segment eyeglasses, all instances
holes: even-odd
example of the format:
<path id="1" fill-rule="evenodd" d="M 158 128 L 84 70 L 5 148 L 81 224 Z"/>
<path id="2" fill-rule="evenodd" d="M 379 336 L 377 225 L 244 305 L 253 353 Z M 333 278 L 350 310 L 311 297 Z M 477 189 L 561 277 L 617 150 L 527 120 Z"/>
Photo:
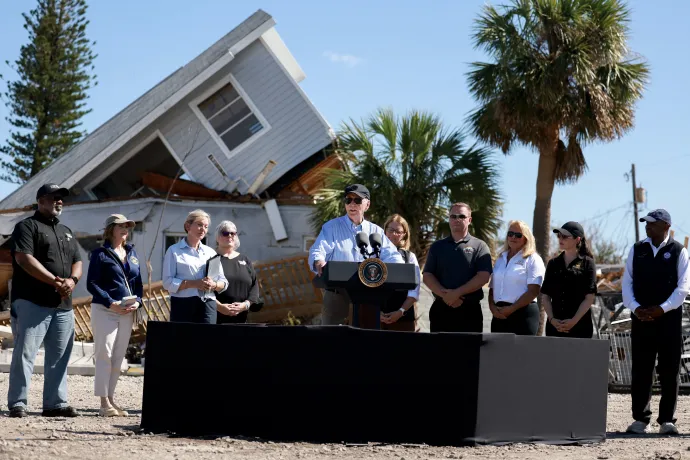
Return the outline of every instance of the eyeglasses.
<path id="1" fill-rule="evenodd" d="M 401 236 L 405 234 L 406 232 L 403 230 L 393 230 L 389 228 L 389 229 L 386 230 L 386 232 L 397 236 Z"/>
<path id="2" fill-rule="evenodd" d="M 557 233 L 557 238 L 560 239 L 568 239 L 572 238 L 572 236 L 568 236 L 564 235 L 561 233 Z"/>
<path id="3" fill-rule="evenodd" d="M 467 216 L 463 214 L 450 214 L 449 216 L 450 220 L 463 220 L 467 219 Z"/>
<path id="4" fill-rule="evenodd" d="M 354 203 L 359 205 L 362 204 L 363 200 L 363 198 L 359 197 L 354 198 L 348 197 L 344 199 L 345 204 L 351 204 L 354 200 Z"/>
<path id="5" fill-rule="evenodd" d="M 512 237 L 520 239 L 524 236 L 523 235 L 521 232 L 518 232 L 508 231 L 507 234 L 508 237 Z"/>
<path id="6" fill-rule="evenodd" d="M 237 235 L 237 232 L 225 231 L 223 231 L 221 232 L 222 236 L 227 237 L 231 236 L 234 237 Z"/>

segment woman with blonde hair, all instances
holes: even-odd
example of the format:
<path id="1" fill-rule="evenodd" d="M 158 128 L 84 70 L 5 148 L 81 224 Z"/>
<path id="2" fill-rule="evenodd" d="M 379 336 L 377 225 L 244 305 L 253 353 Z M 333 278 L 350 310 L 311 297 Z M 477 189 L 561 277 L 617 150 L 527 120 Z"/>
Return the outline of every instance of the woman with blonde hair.
<path id="1" fill-rule="evenodd" d="M 166 252 L 163 265 L 163 286 L 170 294 L 171 307 L 170 316 L 170 322 L 186 322 L 215 324 L 217 315 L 215 293 L 224 291 L 228 284 L 222 269 L 222 265 L 218 263 L 218 270 L 211 277 L 207 276 L 208 261 L 217 256 L 216 250 L 200 242 L 207 234 L 211 220 L 209 215 L 201 209 L 190 212 L 184 222 L 184 229 L 187 236 L 177 243 L 170 246 Z"/>
<path id="2" fill-rule="evenodd" d="M 218 225 L 215 232 L 216 250 L 220 256 L 224 274 L 228 282 L 227 289 L 217 295 L 216 300 L 218 314 L 217 319 L 217 324 L 238 323 L 246 323 L 249 310 L 255 312 L 260 310 L 262 306 L 259 299 L 259 286 L 254 268 L 250 259 L 236 250 L 241 246 L 237 226 L 231 221 L 225 220 Z"/>
<path id="3" fill-rule="evenodd" d="M 393 330 L 415 332 L 416 328 L 415 323 L 416 316 L 415 309 L 415 304 L 419 298 L 419 292 L 420 288 L 419 283 L 415 289 L 407 292 L 394 292 L 381 310 L 381 314 L 380 318 L 382 330 Z M 383 227 L 386 237 L 398 248 L 398 252 L 402 255 L 404 262 L 414 264 L 419 274 L 419 265 L 415 254 L 409 250 L 410 246 L 410 235 L 409 226 L 406 220 L 400 214 L 393 214 L 386 221 Z"/>
<path id="4" fill-rule="evenodd" d="M 105 224 L 103 246 L 93 251 L 91 255 L 87 278 L 87 289 L 93 297 L 91 305 L 91 323 L 94 337 L 95 365 L 95 377 L 94 384 L 95 396 L 101 399 L 100 416 L 108 417 L 117 416 L 125 416 L 129 414 L 114 403 L 114 391 L 120 375 L 120 368 L 126 353 L 133 326 L 135 312 L 142 302 L 143 288 L 139 259 L 133 245 L 126 242 L 135 222 L 119 214 L 113 214 L 106 219 Z"/>
<path id="5" fill-rule="evenodd" d="M 545 266 L 543 260 L 536 252 L 534 236 L 526 223 L 515 219 L 509 223 L 506 239 L 495 263 L 489 291 L 489 306 L 493 316 L 491 326 L 491 332 L 513 333 L 519 335 L 537 335 L 539 320 L 539 308 L 536 302 L 545 274 Z"/>

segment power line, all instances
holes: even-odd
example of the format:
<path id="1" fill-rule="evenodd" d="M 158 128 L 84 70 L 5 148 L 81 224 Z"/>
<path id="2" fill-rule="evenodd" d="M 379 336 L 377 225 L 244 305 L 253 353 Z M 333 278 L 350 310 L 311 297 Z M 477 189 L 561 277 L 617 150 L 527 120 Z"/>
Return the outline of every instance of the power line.
<path id="1" fill-rule="evenodd" d="M 609 214 L 618 210 L 626 207 L 630 205 L 630 203 L 625 203 L 616 207 L 603 212 L 603 213 L 581 220 L 580 219 L 580 223 L 586 222 L 607 216 Z"/>

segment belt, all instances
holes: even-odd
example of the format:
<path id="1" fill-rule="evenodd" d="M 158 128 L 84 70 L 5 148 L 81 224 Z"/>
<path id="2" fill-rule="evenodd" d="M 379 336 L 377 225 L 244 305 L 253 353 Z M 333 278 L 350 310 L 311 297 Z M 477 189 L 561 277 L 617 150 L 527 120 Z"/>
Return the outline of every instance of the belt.
<path id="1" fill-rule="evenodd" d="M 333 288 L 324 288 L 324 290 L 330 292 L 337 293 L 337 289 Z"/>

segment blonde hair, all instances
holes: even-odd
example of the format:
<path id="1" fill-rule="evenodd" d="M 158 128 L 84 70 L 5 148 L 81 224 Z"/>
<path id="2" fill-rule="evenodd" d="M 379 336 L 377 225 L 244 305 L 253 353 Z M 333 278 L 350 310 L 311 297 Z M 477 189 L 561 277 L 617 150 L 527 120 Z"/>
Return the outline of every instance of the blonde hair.
<path id="1" fill-rule="evenodd" d="M 103 240 L 109 242 L 112 246 L 112 243 L 114 235 L 114 229 L 117 224 L 114 223 L 109 225 L 105 228 L 103 235 Z M 124 244 L 128 243 L 126 239 Z M 129 239 L 129 234 L 128 237 Z"/>
<path id="2" fill-rule="evenodd" d="M 385 233 L 390 223 L 395 222 L 401 224 L 405 233 L 404 237 L 401 239 L 399 249 L 409 250 L 410 246 L 410 236 L 409 225 L 407 221 L 400 215 L 396 213 L 390 216 L 386 221 L 383 228 Z"/>
<path id="3" fill-rule="evenodd" d="M 211 223 L 211 219 L 209 214 L 204 211 L 200 209 L 198 209 L 189 213 L 186 219 L 183 227 L 186 234 L 189 231 L 187 227 L 192 224 L 199 219 L 204 218 L 208 220 L 208 224 L 210 228 Z"/>
<path id="4" fill-rule="evenodd" d="M 524 259 L 528 257 L 536 252 L 536 246 L 535 239 L 528 225 L 524 221 L 518 220 L 511 220 L 508 225 L 508 230 L 511 226 L 516 225 L 520 227 L 520 230 L 526 240 L 526 242 L 522 249 L 523 254 L 522 255 Z M 499 253 L 499 255 L 509 250 L 508 239 L 507 234 L 503 246 Z"/>

